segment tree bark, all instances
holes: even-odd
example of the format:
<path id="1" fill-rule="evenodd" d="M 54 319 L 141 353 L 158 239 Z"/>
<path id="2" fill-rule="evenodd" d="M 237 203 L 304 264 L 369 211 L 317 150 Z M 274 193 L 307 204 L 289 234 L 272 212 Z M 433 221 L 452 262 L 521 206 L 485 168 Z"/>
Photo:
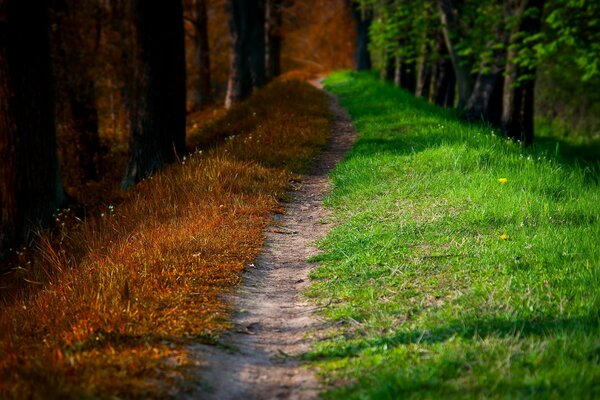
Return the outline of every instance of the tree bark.
<path id="1" fill-rule="evenodd" d="M 266 83 L 265 51 L 265 5 L 264 0 L 226 0 L 231 41 L 230 72 L 225 105 L 227 109 L 233 104 L 246 98 L 251 94 L 252 90 L 262 86 Z"/>
<path id="2" fill-rule="evenodd" d="M 472 91 L 472 80 L 470 74 L 470 70 L 469 66 L 465 65 L 463 60 L 458 53 L 456 49 L 456 45 L 452 37 L 458 35 L 461 31 L 458 18 L 458 12 L 453 6 L 452 0 L 438 0 L 443 37 L 451 60 L 458 87 L 458 95 L 459 97 L 458 108 L 463 109 L 467 103 Z"/>
<path id="3" fill-rule="evenodd" d="M 507 137 L 522 141 L 527 146 L 533 143 L 534 131 L 534 100 L 536 68 L 516 65 L 515 60 L 518 54 L 518 49 L 513 45 L 519 33 L 529 37 L 541 29 L 541 16 L 544 5 L 544 0 L 515 0 L 513 7 L 514 17 L 521 20 L 511 32 L 510 41 L 506 58 L 506 68 L 503 89 L 501 126 Z M 531 8 L 538 8 L 538 13 L 525 12 Z"/>
<path id="4" fill-rule="evenodd" d="M 347 0 L 351 2 L 352 15 L 356 25 L 356 48 L 354 62 L 354 66 L 356 70 L 369 70 L 372 68 L 372 64 L 370 54 L 368 50 L 369 38 L 369 31 L 372 21 L 372 17 L 371 12 L 363 9 L 355 1 Z"/>
<path id="5" fill-rule="evenodd" d="M 488 49 L 492 49 L 492 56 L 491 60 L 481 60 L 478 74 L 476 78 L 472 93 L 465 107 L 465 115 L 467 119 L 491 122 L 496 112 L 491 106 L 497 105 L 493 101 L 492 96 L 502 89 L 502 76 L 506 63 L 506 49 L 509 37 L 507 26 L 511 17 L 511 0 L 505 0 L 503 8 L 502 19 L 498 21 L 494 30 L 494 39 L 487 44 Z"/>
<path id="6" fill-rule="evenodd" d="M 456 80 L 452 64 L 449 58 L 444 39 L 440 32 L 437 39 L 437 48 L 436 46 L 437 57 L 436 61 L 432 68 L 431 77 L 429 101 L 437 105 L 444 107 L 451 107 L 454 105 Z"/>
<path id="7" fill-rule="evenodd" d="M 431 77 L 431 69 L 428 61 L 427 52 L 427 46 L 424 40 L 420 50 L 419 55 L 417 62 L 417 78 L 415 92 L 415 97 L 428 97 Z"/>
<path id="8" fill-rule="evenodd" d="M 172 162 L 185 151 L 185 95 L 186 91 L 185 74 L 183 15 L 181 0 L 166 0 L 158 1 L 132 0 L 132 18 L 134 34 L 132 54 L 133 72 L 133 84 L 131 89 L 130 112 L 131 129 L 129 147 L 129 159 L 123 183 L 124 189 L 150 176 L 165 164 Z"/>
<path id="9" fill-rule="evenodd" d="M 400 64 L 400 86 L 411 93 L 415 93 L 416 86 L 415 61 L 402 61 Z"/>
<path id="10" fill-rule="evenodd" d="M 77 135 L 73 144 L 76 149 L 74 153 L 80 172 L 80 177 L 83 181 L 98 180 L 97 159 L 100 148 L 100 142 L 98 128 L 98 112 L 96 102 L 96 90 L 94 76 L 95 55 L 98 50 L 101 32 L 99 13 L 96 7 L 65 0 L 53 0 L 51 4 L 51 22 L 56 28 L 53 32 L 54 70 L 57 82 L 58 99 L 62 97 L 64 103 L 58 106 L 67 111 L 58 115 L 58 123 L 62 123 L 70 127 Z M 86 18 L 92 18 L 96 19 L 95 36 L 86 38 L 85 33 L 89 28 L 86 24 Z"/>
<path id="11" fill-rule="evenodd" d="M 206 0 L 193 0 L 193 15 L 195 31 L 194 46 L 194 63 L 196 71 L 193 93 L 193 109 L 203 109 L 212 99 L 210 65 L 210 56 L 208 36 L 208 24 Z"/>
<path id="12" fill-rule="evenodd" d="M 266 0 L 265 13 L 266 11 L 265 22 L 265 39 L 266 45 L 265 54 L 266 76 L 268 82 L 281 74 L 281 62 L 282 36 L 282 0 Z"/>
<path id="13" fill-rule="evenodd" d="M 0 231 L 0 258 L 4 257 L 10 248 L 25 238 L 28 228 L 39 224 L 46 225 L 51 221 L 52 215 L 66 198 L 59 178 L 56 145 L 54 111 L 54 93 L 52 81 L 47 9 L 44 3 L 31 0 L 5 0 L 0 3 Z"/>

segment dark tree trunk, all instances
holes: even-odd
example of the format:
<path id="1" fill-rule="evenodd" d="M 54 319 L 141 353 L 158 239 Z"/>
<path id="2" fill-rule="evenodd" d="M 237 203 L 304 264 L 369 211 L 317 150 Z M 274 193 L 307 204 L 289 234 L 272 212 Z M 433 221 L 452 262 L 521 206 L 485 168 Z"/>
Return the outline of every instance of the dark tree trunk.
<path id="1" fill-rule="evenodd" d="M 230 73 L 225 104 L 228 109 L 232 104 L 246 98 L 251 94 L 252 90 L 262 86 L 266 83 L 265 53 L 265 5 L 264 0 L 226 0 L 231 41 Z"/>
<path id="2" fill-rule="evenodd" d="M 391 77 L 392 72 L 393 74 L 393 81 L 396 86 L 401 86 L 402 76 L 402 69 L 401 71 L 402 63 L 401 59 L 398 55 L 393 58 L 393 64 L 390 66 L 388 66 L 388 70 Z M 393 67 L 393 69 L 390 68 Z"/>
<path id="3" fill-rule="evenodd" d="M 193 109 L 199 109 L 204 107 L 212 100 L 210 66 L 210 57 L 208 37 L 208 22 L 207 15 L 206 0 L 194 0 L 193 5 L 193 13 L 195 32 L 194 64 L 196 69 L 196 73 L 193 94 Z"/>
<path id="4" fill-rule="evenodd" d="M 526 145 L 532 144 L 534 135 L 534 97 L 536 68 L 515 65 L 515 59 L 517 55 L 517 51 L 514 46 L 509 46 L 507 53 L 502 106 L 501 126 L 509 138 L 520 140 Z M 540 31 L 541 25 L 541 16 L 544 5 L 544 0 L 514 0 L 513 4 L 514 16 L 521 19 L 520 23 L 511 31 L 510 43 L 513 44 L 518 36 L 524 34 L 526 38 Z M 527 9 L 537 8 L 538 12 L 527 12 Z M 520 77 L 528 78 L 520 83 Z"/>
<path id="5" fill-rule="evenodd" d="M 494 30 L 494 39 L 487 44 L 488 50 L 492 50 L 492 56 L 491 60 L 482 60 L 479 69 L 471 95 L 465 107 L 465 117 L 472 120 L 480 120 L 492 122 L 492 114 L 498 112 L 492 107 L 496 105 L 493 100 L 492 96 L 502 90 L 502 85 L 503 81 L 502 76 L 506 63 L 506 47 L 508 43 L 509 35 L 507 28 L 511 14 L 510 0 L 505 0 L 504 3 L 502 19 L 497 24 Z"/>
<path id="6" fill-rule="evenodd" d="M 67 112 L 58 114 L 58 123 L 68 125 L 77 135 L 73 144 L 76 148 L 74 155 L 81 172 L 80 176 L 83 181 L 98 180 L 97 159 L 100 148 L 100 144 L 98 128 L 98 112 L 96 104 L 96 90 L 93 73 L 95 55 L 98 51 L 101 32 L 100 13 L 95 7 L 89 6 L 85 7 L 72 1 L 62 0 L 52 0 L 51 5 L 52 16 L 51 21 L 56 28 L 53 32 L 54 71 L 58 81 L 57 85 L 58 99 L 62 97 L 65 104 L 58 105 Z M 96 18 L 95 33 L 93 37 L 86 37 L 85 33 L 89 30 L 85 18 Z"/>
<path id="7" fill-rule="evenodd" d="M 280 62 L 281 58 L 282 40 L 282 0 L 266 0 L 265 13 L 266 11 L 265 24 L 265 35 L 266 45 L 265 54 L 266 76 L 267 80 L 270 81 L 281 74 L 281 66 Z"/>
<path id="8" fill-rule="evenodd" d="M 443 107 L 450 107 L 454 106 L 456 81 L 452 64 L 449 58 L 446 46 L 442 35 L 440 34 L 437 41 L 437 59 L 432 68 L 430 88 L 430 102 Z"/>
<path id="9" fill-rule="evenodd" d="M 79 164 L 84 176 L 88 180 L 98 180 L 97 160 L 100 149 L 100 144 L 98 128 L 98 111 L 96 105 L 96 98 L 95 85 L 93 80 L 87 80 L 82 77 L 82 81 L 71 90 L 70 98 L 72 115 L 73 119 L 72 123 L 76 132 L 79 132 L 79 136 L 81 147 L 79 154 Z"/>
<path id="10" fill-rule="evenodd" d="M 369 31 L 372 20 L 371 12 L 360 8 L 360 6 L 355 1 L 347 0 L 351 2 L 352 14 L 356 24 L 356 49 L 355 53 L 354 66 L 356 70 L 369 70 L 372 68 L 372 64 L 370 54 L 368 50 L 369 38 Z"/>
<path id="11" fill-rule="evenodd" d="M 6 0 L 0 3 L 0 230 L 0 258 L 5 256 L 8 249 L 23 240 L 30 226 L 49 223 L 53 214 L 66 198 L 59 178 L 56 145 L 54 113 L 54 93 L 51 81 L 51 66 L 47 11 L 44 3 L 31 0 Z"/>
<path id="12" fill-rule="evenodd" d="M 185 151 L 185 68 L 183 18 L 182 4 L 180 0 L 164 0 L 160 1 L 132 0 L 132 16 L 134 35 L 132 54 L 133 72 L 130 107 L 131 130 L 129 148 L 129 159 L 123 185 L 125 189 L 145 178 L 150 176 L 165 164 L 173 161 Z"/>
<path id="13" fill-rule="evenodd" d="M 396 81 L 396 68 L 398 57 L 388 54 L 385 60 L 384 68 L 381 69 L 380 74 L 381 79 L 399 84 L 399 80 Z M 399 79 L 399 74 L 397 78 Z"/>
<path id="14" fill-rule="evenodd" d="M 400 86 L 411 93 L 415 93 L 416 86 L 415 63 L 414 61 L 402 61 L 400 64 Z"/>
<path id="15" fill-rule="evenodd" d="M 458 105 L 459 109 L 463 109 L 467 103 L 472 91 L 472 81 L 469 66 L 465 65 L 463 60 L 456 50 L 456 44 L 453 38 L 460 34 L 461 29 L 459 23 L 457 10 L 453 7 L 452 0 L 438 0 L 443 36 L 452 65 L 458 86 L 458 92 L 459 100 Z"/>
<path id="16" fill-rule="evenodd" d="M 502 105 L 503 99 L 504 77 L 502 72 L 497 78 L 497 82 L 495 85 L 489 100 L 487 110 L 487 120 L 492 124 L 496 126 L 501 126 Z"/>
<path id="17" fill-rule="evenodd" d="M 428 61 L 427 52 L 427 47 L 425 43 L 424 43 L 421 48 L 417 63 L 417 78 L 415 92 L 415 97 L 428 97 L 431 78 L 431 68 Z"/>

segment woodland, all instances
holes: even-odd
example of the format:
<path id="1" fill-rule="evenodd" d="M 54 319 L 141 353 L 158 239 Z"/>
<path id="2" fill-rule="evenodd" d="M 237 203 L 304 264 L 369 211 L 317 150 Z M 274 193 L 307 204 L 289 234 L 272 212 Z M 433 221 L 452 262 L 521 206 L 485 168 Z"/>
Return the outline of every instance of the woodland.
<path id="1" fill-rule="evenodd" d="M 273 227 L 313 169 L 315 160 L 334 140 L 336 101 L 348 113 L 357 135 L 354 145 L 329 175 L 331 188 L 319 204 L 327 209 L 327 236 L 313 238 L 320 253 L 306 261 L 315 265 L 298 297 L 311 304 L 325 328 L 302 333 L 310 349 L 294 355 L 280 352 L 271 358 L 314 373 L 317 390 L 304 395 L 301 381 L 290 385 L 284 398 L 507 398 L 592 398 L 600 396 L 600 87 L 600 3 L 592 0 L 69 0 L 0 0 L 0 396 L 4 398 L 157 398 L 211 395 L 210 383 L 203 382 L 204 355 L 189 350 L 195 343 L 230 350 L 223 338 L 239 330 L 231 318 L 238 311 L 227 295 L 247 288 L 243 276 L 269 245 L 264 232 L 295 235 L 289 228 Z M 276 398 L 268 391 L 247 398 Z"/>

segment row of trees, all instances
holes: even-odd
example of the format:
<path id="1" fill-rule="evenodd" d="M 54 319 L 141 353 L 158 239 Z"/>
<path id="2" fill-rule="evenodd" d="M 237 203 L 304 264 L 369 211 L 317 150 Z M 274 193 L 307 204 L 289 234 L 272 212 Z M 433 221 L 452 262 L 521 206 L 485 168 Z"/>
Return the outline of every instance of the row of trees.
<path id="1" fill-rule="evenodd" d="M 600 74 L 600 3 L 589 0 L 557 0 L 550 2 L 539 0 L 361 0 L 354 3 L 354 15 L 357 22 L 358 45 L 357 68 L 368 69 L 372 66 L 365 63 L 369 56 L 360 44 L 368 40 L 373 66 L 381 71 L 381 75 L 419 96 L 426 97 L 433 103 L 444 106 L 456 105 L 469 120 L 482 120 L 500 127 L 508 137 L 522 141 L 527 145 L 532 144 L 534 133 L 534 100 L 536 69 L 539 63 L 552 57 L 560 57 L 568 59 L 573 68 L 578 68 L 583 79 L 590 79 Z M 370 26 L 366 35 L 364 25 Z"/>
<path id="2" fill-rule="evenodd" d="M 129 156 L 122 184 L 125 189 L 154 173 L 184 153 L 186 138 L 186 70 L 184 44 L 184 2 L 177 0 L 150 1 L 136 0 L 102 2 L 98 1 L 51 0 L 45 1 L 21 0 L 0 0 L 0 259 L 7 255 L 7 250 L 23 240 L 31 226 L 48 225 L 54 213 L 67 199 L 59 174 L 56 146 L 56 94 L 66 97 L 74 127 L 81 137 L 81 143 L 91 151 L 81 151 L 81 163 L 93 179 L 93 149 L 98 147 L 98 116 L 94 80 L 86 53 L 97 52 L 102 25 L 89 26 L 80 19 L 85 13 L 88 17 L 87 22 L 102 19 L 102 13 L 115 14 L 122 13 L 127 26 L 121 39 L 127 48 L 120 53 L 124 81 L 123 96 L 129 117 Z M 228 107 L 250 95 L 253 90 L 279 74 L 281 46 L 281 0 L 226 0 L 231 40 L 231 64 L 226 103 Z M 201 107 L 211 99 L 206 0 L 191 0 L 193 20 L 196 29 L 194 58 L 198 71 L 194 94 L 195 105 Z"/>

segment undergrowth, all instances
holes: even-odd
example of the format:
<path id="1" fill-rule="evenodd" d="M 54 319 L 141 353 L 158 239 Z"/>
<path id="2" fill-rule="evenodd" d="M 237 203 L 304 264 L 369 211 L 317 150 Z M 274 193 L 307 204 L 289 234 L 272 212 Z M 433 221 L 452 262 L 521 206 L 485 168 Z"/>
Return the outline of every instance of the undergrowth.
<path id="1" fill-rule="evenodd" d="M 68 220 L 62 230 L 41 233 L 37 241 L 38 251 L 42 258 L 20 267 L 20 274 L 32 288 L 4 297 L 0 317 L 0 396 L 17 398 L 162 397 L 176 394 L 197 361 L 188 357 L 184 346 L 191 341 L 209 341 L 228 324 L 228 307 L 220 295 L 239 283 L 241 271 L 257 256 L 262 244 L 262 230 L 270 220 L 270 213 L 277 212 L 293 173 L 303 171 L 324 145 L 330 124 L 326 95 L 304 83 L 286 82 L 273 84 L 259 91 L 215 122 L 190 135 L 190 142 L 197 143 L 222 139 L 221 143 L 203 151 L 196 151 L 137 186 L 117 205 L 109 205 L 97 215 L 90 215 L 83 221 L 67 209 L 57 216 L 58 220 Z"/>
<path id="2" fill-rule="evenodd" d="M 529 149 L 495 135 L 489 127 L 461 122 L 451 110 L 439 109 L 367 74 L 344 73 L 331 76 L 325 83 L 349 111 L 360 136 L 348 156 L 333 172 L 334 191 L 325 201 L 334 210 L 336 226 L 321 244 L 324 253 L 316 258 L 321 264 L 312 274 L 313 283 L 309 295 L 323 305 L 323 313 L 334 323 L 326 339 L 317 343 L 308 357 L 319 367 L 325 381 L 333 386 L 324 398 L 354 399 L 437 398 L 599 398 L 600 394 L 600 196 L 598 170 L 562 157 L 556 145 L 548 143 Z"/>

